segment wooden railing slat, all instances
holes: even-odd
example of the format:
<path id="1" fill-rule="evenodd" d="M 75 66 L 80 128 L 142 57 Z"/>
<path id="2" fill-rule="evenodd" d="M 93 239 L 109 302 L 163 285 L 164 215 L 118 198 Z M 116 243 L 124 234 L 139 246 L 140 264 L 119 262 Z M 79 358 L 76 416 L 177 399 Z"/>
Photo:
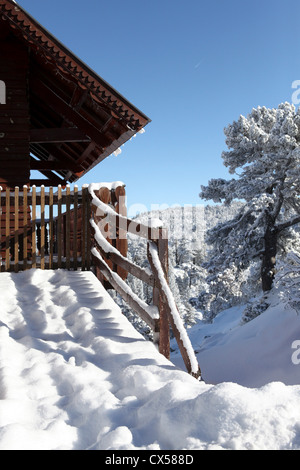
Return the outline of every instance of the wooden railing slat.
<path id="1" fill-rule="evenodd" d="M 5 220 L 6 226 L 5 230 L 6 244 L 6 255 L 5 266 L 5 270 L 8 271 L 10 270 L 10 245 L 9 247 L 10 241 L 10 189 L 6 187 L 6 222 Z"/>
<path id="2" fill-rule="evenodd" d="M 73 269 L 77 271 L 78 265 L 78 254 L 77 256 L 78 248 L 77 250 L 78 241 L 77 236 L 78 238 L 78 188 L 76 185 L 74 188 L 74 211 L 73 232 Z"/>
<path id="3" fill-rule="evenodd" d="M 18 273 L 19 261 L 19 189 L 17 186 L 15 189 L 14 211 L 14 271 Z"/>
<path id="4" fill-rule="evenodd" d="M 34 185 L 32 188 L 32 195 L 31 193 L 32 201 L 32 213 L 31 217 L 32 223 L 32 267 L 36 269 L 36 188 Z"/>
<path id="5" fill-rule="evenodd" d="M 53 262 L 54 238 L 53 240 L 54 236 L 53 230 L 54 232 L 53 212 L 53 187 L 50 187 L 49 190 L 49 269 L 53 269 Z"/>
<path id="6" fill-rule="evenodd" d="M 86 270 L 86 238 L 88 221 L 86 220 L 88 219 L 87 212 L 87 205 L 86 207 L 87 201 L 87 192 L 86 188 L 82 188 L 82 225 L 81 230 L 82 228 L 81 235 L 81 243 L 82 263 L 82 270 Z"/>
<path id="7" fill-rule="evenodd" d="M 91 227 L 89 221 L 90 221 L 91 213 L 91 208 L 90 199 L 88 193 L 88 188 L 86 188 L 87 195 L 86 198 L 86 222 L 87 226 L 86 233 L 86 269 L 90 271 L 92 261 L 91 258 Z"/>
<path id="8" fill-rule="evenodd" d="M 57 261 L 58 265 L 58 269 L 60 269 L 62 265 L 62 190 L 61 186 L 58 186 L 58 206 L 57 227 L 57 249 L 58 253 L 57 255 L 58 259 Z"/>
<path id="9" fill-rule="evenodd" d="M 66 267 L 69 271 L 70 269 L 70 209 L 71 205 L 70 198 L 70 188 L 71 187 L 67 186 L 66 193 L 67 198 L 66 205 L 66 237 L 65 241 L 66 247 L 66 255 L 65 253 L 66 259 Z"/>
<path id="10" fill-rule="evenodd" d="M 24 217 L 23 230 L 23 234 L 22 239 L 23 237 L 23 269 L 25 270 L 27 269 L 28 251 L 28 206 L 27 193 L 28 191 L 26 186 L 24 186 L 23 191 L 23 211 Z"/>
<path id="11" fill-rule="evenodd" d="M 45 230 L 45 188 L 43 185 L 41 188 L 41 222 L 40 241 L 40 245 L 41 269 L 44 270 L 45 268 L 45 244 L 46 240 L 45 235 L 46 237 Z"/>

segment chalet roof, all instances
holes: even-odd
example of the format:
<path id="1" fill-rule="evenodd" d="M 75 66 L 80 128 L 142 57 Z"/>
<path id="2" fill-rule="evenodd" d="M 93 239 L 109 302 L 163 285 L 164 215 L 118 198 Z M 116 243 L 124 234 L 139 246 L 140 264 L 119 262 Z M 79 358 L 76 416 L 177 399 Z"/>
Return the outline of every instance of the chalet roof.
<path id="1" fill-rule="evenodd" d="M 33 169 L 39 169 L 46 176 L 56 182 L 63 181 L 74 182 L 80 177 L 112 153 L 149 123 L 150 119 L 139 110 L 78 58 L 16 3 L 12 0 L 0 0 L 0 40 L 12 34 L 28 47 L 30 52 L 29 67 L 30 143 L 30 149 Z"/>

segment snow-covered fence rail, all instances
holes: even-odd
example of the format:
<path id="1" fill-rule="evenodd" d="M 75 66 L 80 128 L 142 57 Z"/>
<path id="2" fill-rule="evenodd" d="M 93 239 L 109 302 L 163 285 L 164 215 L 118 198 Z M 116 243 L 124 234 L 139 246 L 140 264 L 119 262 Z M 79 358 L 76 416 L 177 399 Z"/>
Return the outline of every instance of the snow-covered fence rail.
<path id="1" fill-rule="evenodd" d="M 91 261 L 90 248 L 90 227 L 88 221 L 90 217 L 90 203 L 87 186 L 80 191 L 75 187 L 72 191 L 68 185 L 64 191 L 61 187 L 55 188 L 50 187 L 46 192 L 44 187 L 38 188 L 34 186 L 30 189 L 23 187 L 21 191 L 18 187 L 0 192 L 0 271 L 18 271 L 32 268 L 51 269 L 65 268 L 89 270 Z"/>
<path id="2" fill-rule="evenodd" d="M 168 237 L 167 230 L 159 225 L 147 225 L 139 223 L 127 218 L 125 205 L 121 199 L 124 195 L 124 187 L 121 182 L 113 185 L 90 185 L 89 190 L 92 213 L 92 217 L 90 221 L 94 244 L 91 250 L 93 264 L 97 270 L 97 275 L 102 282 L 109 283 L 119 294 L 123 299 L 152 329 L 154 333 L 154 340 L 158 346 L 159 350 L 165 357 L 170 358 L 170 326 L 176 339 L 188 372 L 197 378 L 201 377 L 201 371 L 168 284 Z M 144 269 L 127 259 L 127 232 L 147 239 L 147 256 L 151 269 Z M 153 287 L 153 303 L 149 305 L 139 298 L 125 282 L 128 272 L 134 276 Z M 123 248 L 123 254 L 117 247 Z"/>

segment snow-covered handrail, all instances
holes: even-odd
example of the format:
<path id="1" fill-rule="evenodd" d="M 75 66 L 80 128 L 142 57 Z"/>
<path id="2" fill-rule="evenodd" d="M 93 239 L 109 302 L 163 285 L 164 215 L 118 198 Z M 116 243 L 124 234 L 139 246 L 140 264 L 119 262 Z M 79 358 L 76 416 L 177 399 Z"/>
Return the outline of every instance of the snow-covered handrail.
<path id="1" fill-rule="evenodd" d="M 157 308 L 154 306 L 149 306 L 137 296 L 127 284 L 123 281 L 119 275 L 111 270 L 97 249 L 94 246 L 91 251 L 93 257 L 96 264 L 112 286 L 138 315 L 146 322 L 155 333 L 159 333 L 159 314 Z"/>
<path id="2" fill-rule="evenodd" d="M 88 188 L 91 200 L 91 206 L 94 213 L 106 218 L 110 221 L 110 218 L 115 225 L 125 231 L 146 239 L 152 239 L 167 238 L 167 231 L 161 225 L 159 226 L 150 222 L 148 225 L 137 222 L 122 215 L 116 212 L 112 206 L 100 200 L 96 193 L 104 188 L 115 191 L 114 190 L 124 183 L 118 182 L 111 185 L 107 183 L 95 184 L 90 184 Z"/>
<path id="3" fill-rule="evenodd" d="M 160 290 L 161 295 L 164 297 L 166 305 L 168 317 L 171 326 L 175 337 L 188 372 L 197 378 L 201 377 L 201 371 L 193 349 L 179 313 L 172 293 L 164 273 L 159 257 L 157 244 L 149 240 L 148 245 L 148 258 Z"/>
<path id="4" fill-rule="evenodd" d="M 102 233 L 95 221 L 91 218 L 90 223 L 91 227 L 94 232 L 94 238 L 98 246 L 105 254 L 106 259 L 111 260 L 113 264 L 117 264 L 118 265 L 134 276 L 137 277 L 151 286 L 154 287 L 154 278 L 152 274 L 149 270 L 142 268 L 136 264 L 129 260 L 124 256 L 114 247 L 105 238 Z"/>
<path id="5" fill-rule="evenodd" d="M 99 185 L 89 185 L 89 191 L 93 216 L 90 221 L 95 244 L 91 251 L 94 263 L 104 277 L 129 305 L 152 329 L 154 333 L 154 341 L 158 344 L 160 352 L 168 358 L 170 357 L 170 349 L 169 326 L 171 326 L 188 372 L 198 379 L 201 375 L 201 371 L 191 344 L 176 305 L 167 280 L 167 260 L 168 256 L 167 231 L 159 225 L 154 226 L 137 223 L 123 215 L 116 212 L 113 206 L 101 200 L 98 195 L 102 187 L 114 192 L 120 183 L 110 185 L 105 184 Z M 151 271 L 140 267 L 121 254 L 117 248 L 113 246 L 103 233 L 99 226 L 100 224 L 104 227 L 108 225 L 114 225 L 112 232 L 117 233 L 120 229 L 126 233 L 129 232 L 147 239 L 148 245 L 147 253 Z M 154 288 L 153 305 L 148 305 L 137 296 L 117 272 L 109 266 L 106 259 L 150 285 Z M 108 193 L 104 191 L 104 198 Z M 108 229 L 106 235 L 111 234 Z"/>

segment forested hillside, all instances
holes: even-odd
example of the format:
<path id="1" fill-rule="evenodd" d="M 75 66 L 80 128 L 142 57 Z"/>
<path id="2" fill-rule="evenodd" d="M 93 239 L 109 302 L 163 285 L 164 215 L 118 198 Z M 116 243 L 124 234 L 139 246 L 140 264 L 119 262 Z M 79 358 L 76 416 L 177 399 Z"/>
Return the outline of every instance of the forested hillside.
<path id="1" fill-rule="evenodd" d="M 245 304 L 244 321 L 248 321 L 260 314 L 268 305 L 261 291 L 259 275 L 260 268 L 259 261 L 254 261 L 250 266 L 240 277 L 240 283 L 236 283 L 234 262 L 230 270 L 219 272 L 219 280 L 218 284 L 212 281 L 211 273 L 213 266 L 211 261 L 216 249 L 207 243 L 207 232 L 220 224 L 234 218 L 243 205 L 241 202 L 234 201 L 229 205 L 224 204 L 175 207 L 159 211 L 153 211 L 140 214 L 135 220 L 145 223 L 159 219 L 169 231 L 169 282 L 178 307 L 186 327 L 192 326 L 200 320 L 211 321 L 219 312 L 234 305 Z M 296 257 L 300 253 L 299 234 L 299 226 L 289 229 L 289 236 L 286 240 L 286 245 L 281 247 L 281 251 L 277 264 L 278 272 L 276 286 L 280 284 L 280 288 L 284 289 L 286 300 L 293 299 L 291 302 L 295 304 L 294 268 L 295 258 L 291 261 L 292 256 Z M 129 258 L 143 267 L 147 267 L 146 241 L 133 235 L 129 235 Z M 111 295 L 120 306 L 125 314 L 140 332 L 147 336 L 152 335 L 148 326 L 135 315 L 115 292 L 111 290 Z M 129 274 L 128 283 L 135 293 L 148 303 L 152 302 L 152 288 Z"/>
<path id="2" fill-rule="evenodd" d="M 211 247 L 205 241 L 207 231 L 217 224 L 230 219 L 234 216 L 241 204 L 235 201 L 231 206 L 221 205 L 206 205 L 175 207 L 159 211 L 154 211 L 141 214 L 135 219 L 143 223 L 158 219 L 162 221 L 164 227 L 168 227 L 169 237 L 169 282 L 181 315 L 188 327 L 206 316 L 205 308 L 209 297 L 208 286 L 206 281 L 208 274 L 205 264 L 208 260 Z M 143 267 L 147 266 L 146 247 L 146 241 L 130 234 L 129 243 L 129 258 Z M 141 281 L 129 275 L 128 282 L 134 292 L 147 302 L 151 302 L 152 296 L 152 289 Z M 134 314 L 115 293 L 111 292 L 124 312 L 141 332 L 150 333 L 148 327 L 138 318 Z"/>

